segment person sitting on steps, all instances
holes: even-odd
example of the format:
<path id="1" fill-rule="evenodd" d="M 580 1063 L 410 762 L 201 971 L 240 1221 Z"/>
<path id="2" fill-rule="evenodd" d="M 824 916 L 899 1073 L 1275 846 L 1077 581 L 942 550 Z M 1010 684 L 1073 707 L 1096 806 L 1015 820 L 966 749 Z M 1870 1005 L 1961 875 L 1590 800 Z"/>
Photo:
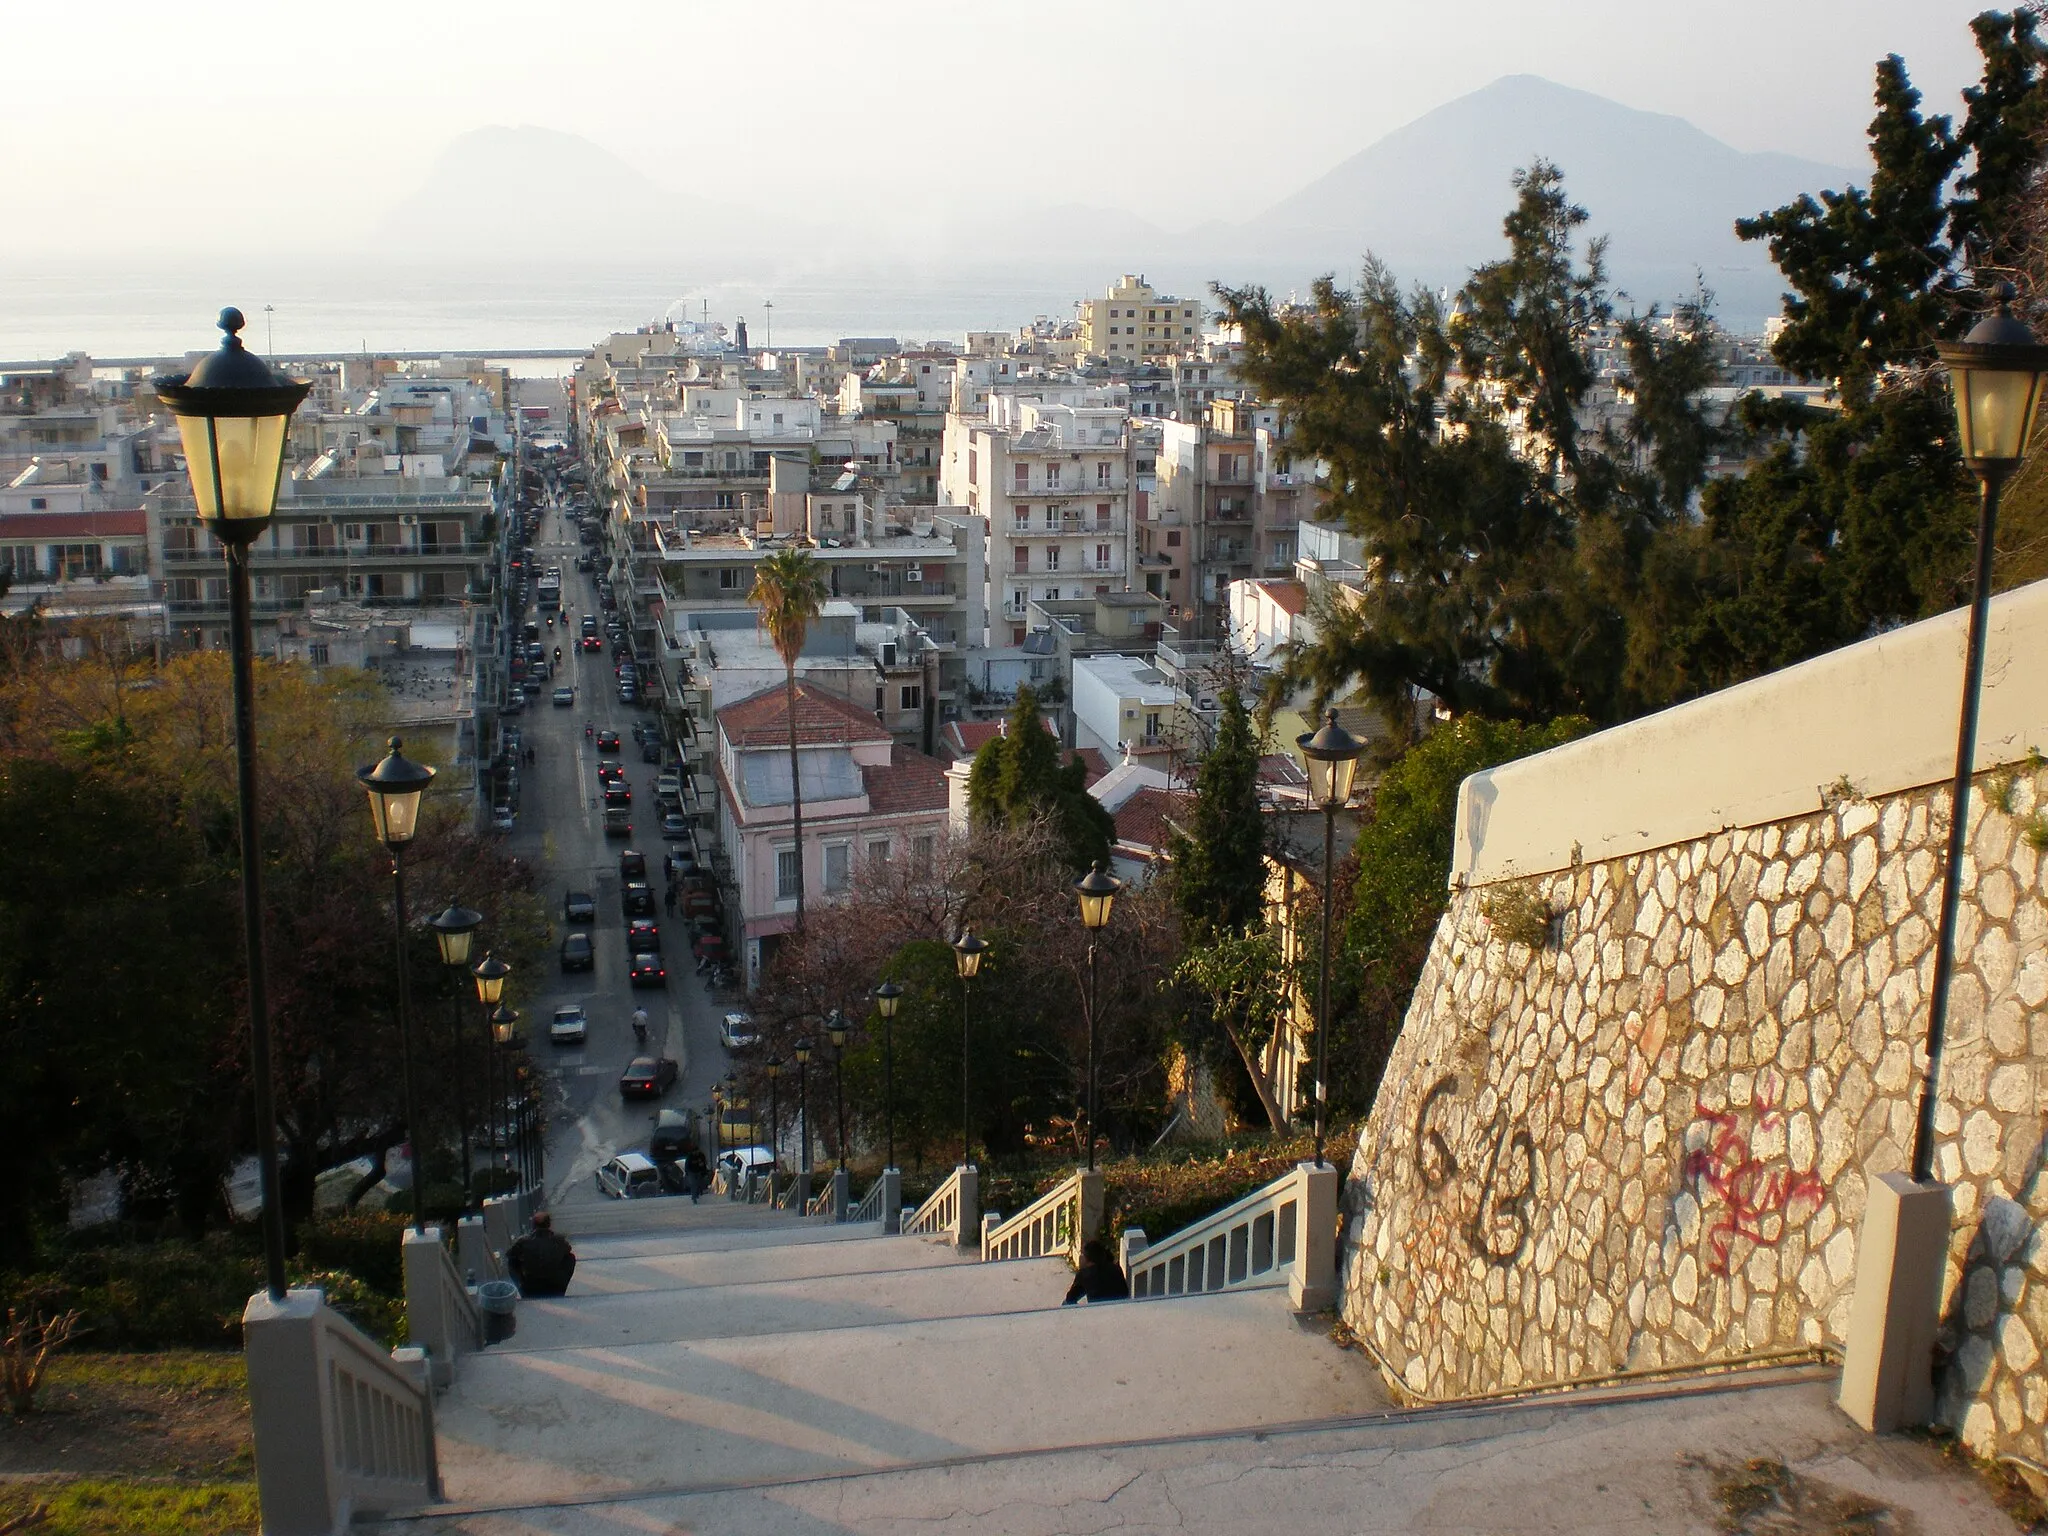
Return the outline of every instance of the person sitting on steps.
<path id="1" fill-rule="evenodd" d="M 1063 1303 L 1068 1306 L 1084 1299 L 1090 1303 L 1127 1299 L 1130 1293 L 1128 1280 L 1105 1241 L 1091 1238 L 1083 1246 L 1081 1263 Z"/>
<path id="2" fill-rule="evenodd" d="M 534 1215 L 532 1231 L 513 1242 L 507 1254 L 507 1269 L 522 1295 L 528 1297 L 558 1297 L 565 1294 L 576 1265 L 576 1255 L 568 1242 L 554 1231 L 550 1213 L 544 1211 Z"/>

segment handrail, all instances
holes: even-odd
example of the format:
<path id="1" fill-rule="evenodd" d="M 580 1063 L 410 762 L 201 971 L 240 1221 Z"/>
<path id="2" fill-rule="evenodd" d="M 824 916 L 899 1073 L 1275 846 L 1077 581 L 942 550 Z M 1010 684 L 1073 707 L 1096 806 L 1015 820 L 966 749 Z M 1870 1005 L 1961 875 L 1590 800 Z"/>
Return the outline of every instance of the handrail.
<path id="1" fill-rule="evenodd" d="M 340 1494 L 350 1512 L 384 1511 L 415 1506 L 441 1497 L 434 1441 L 431 1390 L 341 1315 L 325 1305 L 323 1295 L 315 1312 L 318 1381 L 326 1396 L 332 1464 L 338 1475 Z"/>
<path id="2" fill-rule="evenodd" d="M 1084 1239 L 1082 1235 L 1085 1173 L 1078 1171 L 1013 1217 L 992 1223 L 985 1217 L 981 1237 L 981 1257 L 984 1262 L 1061 1255 L 1074 1260 Z"/>
<path id="3" fill-rule="evenodd" d="M 832 1207 L 834 1191 L 832 1184 L 826 1183 L 817 1194 L 806 1202 L 802 1213 L 807 1216 L 829 1215 Z"/>
<path id="4" fill-rule="evenodd" d="M 1272 1285 L 1286 1281 L 1295 1267 L 1309 1211 L 1309 1170 L 1306 1164 L 1161 1241 L 1127 1255 L 1126 1267 L 1133 1300 Z M 1142 1242 L 1142 1234 L 1127 1235 L 1127 1248 L 1132 1247 L 1131 1236 Z"/>
<path id="5" fill-rule="evenodd" d="M 450 1385 L 457 1358 L 483 1346 L 482 1313 L 467 1289 L 438 1226 L 419 1232 L 407 1232 L 402 1239 L 403 1270 L 409 1332 L 412 1342 L 426 1348 L 437 1390 Z"/>
<path id="6" fill-rule="evenodd" d="M 881 1220 L 883 1198 L 887 1181 L 884 1176 L 878 1175 L 861 1201 L 849 1211 L 846 1220 L 851 1223 Z"/>
<path id="7" fill-rule="evenodd" d="M 794 1201 L 799 1185 L 799 1181 L 793 1178 L 775 1197 L 773 1202 L 775 1209 L 788 1209 Z"/>
<path id="8" fill-rule="evenodd" d="M 902 1234 L 917 1236 L 949 1236 L 960 1243 L 977 1224 L 972 1208 L 975 1198 L 977 1173 L 973 1164 L 963 1164 L 958 1166 L 928 1199 L 902 1222 Z"/>

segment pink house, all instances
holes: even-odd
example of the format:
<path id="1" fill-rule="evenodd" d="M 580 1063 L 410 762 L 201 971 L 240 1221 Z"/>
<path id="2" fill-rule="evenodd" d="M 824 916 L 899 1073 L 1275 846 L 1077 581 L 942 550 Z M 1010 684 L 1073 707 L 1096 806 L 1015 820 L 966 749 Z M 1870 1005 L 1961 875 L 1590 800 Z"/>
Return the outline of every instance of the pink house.
<path id="1" fill-rule="evenodd" d="M 832 900 L 847 893 L 871 865 L 905 858 L 929 868 L 948 829 L 945 766 L 940 760 L 894 744 L 888 731 L 869 711 L 799 681 L 796 692 L 797 739 L 804 807 L 804 884 L 807 912 L 815 922 Z M 716 712 L 720 834 L 737 882 L 748 982 L 755 984 L 778 936 L 791 930 L 795 923 L 796 853 L 792 826 L 788 715 L 785 688 L 780 683 Z"/>

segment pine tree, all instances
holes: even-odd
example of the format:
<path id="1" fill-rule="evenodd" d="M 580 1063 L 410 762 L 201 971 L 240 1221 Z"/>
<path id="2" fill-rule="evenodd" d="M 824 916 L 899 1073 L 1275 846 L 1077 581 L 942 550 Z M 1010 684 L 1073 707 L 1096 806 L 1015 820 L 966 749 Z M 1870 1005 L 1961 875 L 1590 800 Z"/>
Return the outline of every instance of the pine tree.
<path id="1" fill-rule="evenodd" d="M 1218 933 L 1241 933 L 1260 926 L 1264 905 L 1266 827 L 1259 799 L 1259 750 L 1249 714 L 1235 690 L 1225 688 L 1220 695 L 1221 710 L 1215 741 L 1198 769 L 1187 835 L 1175 835 L 1169 844 L 1178 904 L 1194 940 Z"/>
<path id="2" fill-rule="evenodd" d="M 1004 732 L 981 746 L 970 769 L 968 787 L 970 814 L 976 821 L 1004 827 L 1018 826 L 1040 815 L 1050 820 L 1068 853 L 1069 861 L 1078 872 L 1107 859 L 1114 836 L 1114 819 L 1086 789 L 1086 765 L 1077 754 L 1063 764 L 1058 743 L 1046 726 L 1033 689 L 1021 687 Z"/>

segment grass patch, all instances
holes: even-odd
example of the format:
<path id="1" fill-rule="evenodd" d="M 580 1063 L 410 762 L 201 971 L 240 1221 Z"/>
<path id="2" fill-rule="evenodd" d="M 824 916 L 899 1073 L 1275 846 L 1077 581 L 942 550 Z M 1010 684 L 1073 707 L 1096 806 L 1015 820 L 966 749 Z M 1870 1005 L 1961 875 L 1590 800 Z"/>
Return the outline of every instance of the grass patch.
<path id="1" fill-rule="evenodd" d="M 0 1520 L 28 1514 L 40 1504 L 48 1509 L 46 1521 L 31 1528 L 39 1536 L 253 1536 L 261 1524 L 257 1492 L 254 1482 L 218 1482 L 194 1485 L 155 1484 L 86 1478 L 72 1481 L 0 1485 Z"/>
<path id="2" fill-rule="evenodd" d="M 246 1399 L 246 1361 L 242 1352 L 193 1350 L 150 1353 L 115 1353 L 80 1351 L 54 1357 L 48 1377 L 53 1384 L 80 1387 L 118 1387 L 155 1393 L 229 1392 Z"/>

